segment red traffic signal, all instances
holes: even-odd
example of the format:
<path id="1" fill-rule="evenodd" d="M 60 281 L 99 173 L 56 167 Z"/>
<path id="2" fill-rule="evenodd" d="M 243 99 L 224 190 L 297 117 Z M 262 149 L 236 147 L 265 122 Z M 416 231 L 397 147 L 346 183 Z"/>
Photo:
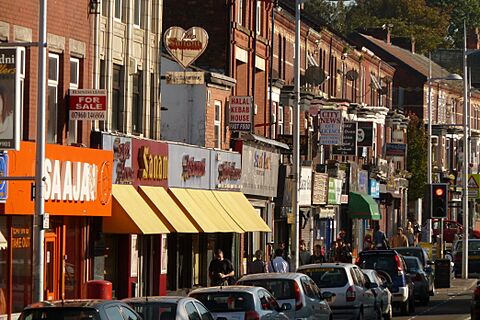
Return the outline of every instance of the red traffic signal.
<path id="1" fill-rule="evenodd" d="M 448 218 L 448 185 L 441 183 L 436 183 L 431 185 L 431 196 L 430 200 L 431 210 L 431 218 Z"/>
<path id="2" fill-rule="evenodd" d="M 444 189 L 442 188 L 436 188 L 435 191 L 435 195 L 439 197 L 443 196 L 444 192 Z"/>

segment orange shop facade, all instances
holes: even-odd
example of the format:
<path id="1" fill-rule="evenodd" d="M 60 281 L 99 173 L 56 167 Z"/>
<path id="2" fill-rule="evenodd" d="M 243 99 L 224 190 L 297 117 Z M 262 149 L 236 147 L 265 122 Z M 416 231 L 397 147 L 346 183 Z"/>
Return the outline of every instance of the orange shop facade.
<path id="1" fill-rule="evenodd" d="M 95 235 L 103 217 L 111 215 L 112 206 L 111 193 L 111 178 L 113 157 L 112 152 L 92 149 L 48 144 L 46 147 L 45 174 L 45 212 L 49 214 L 48 227 L 45 231 L 44 248 L 45 263 L 44 278 L 44 300 L 69 299 L 86 297 L 86 283 L 94 278 L 93 268 Z M 19 313 L 24 307 L 32 302 L 33 242 L 34 187 L 32 181 L 9 181 L 1 184 L 0 223 L 0 313 L 10 315 Z M 35 172 L 35 142 L 21 142 L 20 150 L 3 154 L 0 160 L 7 166 L 3 172 L 10 176 L 33 176 Z"/>

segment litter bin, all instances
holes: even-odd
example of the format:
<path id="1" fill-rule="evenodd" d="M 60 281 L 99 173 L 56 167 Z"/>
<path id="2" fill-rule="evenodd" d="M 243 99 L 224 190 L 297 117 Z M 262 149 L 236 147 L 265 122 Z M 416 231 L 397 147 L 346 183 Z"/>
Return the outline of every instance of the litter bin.
<path id="1" fill-rule="evenodd" d="M 436 259 L 435 262 L 435 267 L 434 274 L 435 278 L 434 280 L 435 288 L 450 288 L 451 284 L 451 261 L 448 259 Z"/>
<path id="2" fill-rule="evenodd" d="M 112 300 L 112 283 L 108 281 L 102 280 L 93 280 L 87 282 L 87 298 L 89 299 L 93 299 Z"/>

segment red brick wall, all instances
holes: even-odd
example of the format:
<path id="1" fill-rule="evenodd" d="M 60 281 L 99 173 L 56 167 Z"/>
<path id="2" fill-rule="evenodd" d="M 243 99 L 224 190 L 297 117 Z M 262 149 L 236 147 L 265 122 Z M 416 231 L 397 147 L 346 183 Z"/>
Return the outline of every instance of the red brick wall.
<path id="1" fill-rule="evenodd" d="M 215 114 L 215 101 L 219 101 L 222 103 L 221 128 L 221 149 L 228 149 L 230 145 L 230 133 L 227 129 L 228 121 L 227 115 L 228 105 L 228 100 L 230 96 L 230 91 L 223 90 L 218 88 L 211 87 L 207 89 L 210 91 L 210 101 L 207 101 L 206 112 L 205 135 L 205 147 L 216 148 L 218 147 L 215 144 L 215 134 L 214 130 Z"/>

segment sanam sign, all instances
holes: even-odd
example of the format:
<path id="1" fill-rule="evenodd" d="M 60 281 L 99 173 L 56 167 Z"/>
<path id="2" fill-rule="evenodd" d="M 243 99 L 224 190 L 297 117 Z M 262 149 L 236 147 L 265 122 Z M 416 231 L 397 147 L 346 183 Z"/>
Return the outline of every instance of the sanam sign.
<path id="1" fill-rule="evenodd" d="M 185 31 L 183 28 L 174 26 L 166 30 L 164 37 L 164 43 L 167 50 L 176 61 L 185 68 L 192 64 L 206 49 L 208 42 L 208 33 L 203 28 L 197 27 L 193 27 Z"/>
<path id="2" fill-rule="evenodd" d="M 343 120 L 342 116 L 342 112 L 339 110 L 320 110 L 319 114 L 320 130 L 320 144 L 325 145 L 343 145 L 342 136 Z"/>
<path id="3" fill-rule="evenodd" d="M 252 96 L 232 96 L 230 100 L 229 120 L 229 124 L 230 130 L 235 131 L 251 131 L 252 121 L 252 115 L 253 111 L 252 104 Z"/>
<path id="4" fill-rule="evenodd" d="M 106 98 L 106 89 L 79 89 L 77 90 L 70 90 L 69 104 L 70 106 L 70 120 L 106 120 L 106 113 L 107 109 Z"/>

